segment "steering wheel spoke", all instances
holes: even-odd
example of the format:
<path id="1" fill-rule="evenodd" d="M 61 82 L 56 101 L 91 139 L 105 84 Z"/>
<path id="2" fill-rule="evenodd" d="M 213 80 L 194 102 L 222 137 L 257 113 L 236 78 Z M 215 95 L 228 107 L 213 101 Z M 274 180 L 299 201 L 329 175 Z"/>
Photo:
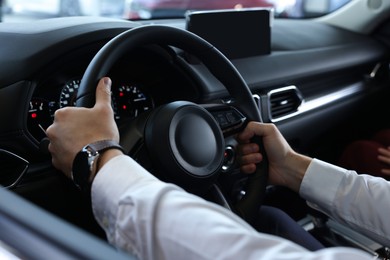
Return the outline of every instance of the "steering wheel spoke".
<path id="1" fill-rule="evenodd" d="M 137 159 L 139 152 L 143 149 L 144 143 L 144 131 L 146 126 L 148 115 L 149 117 L 150 112 L 145 112 L 140 115 L 136 118 L 130 120 L 126 122 L 122 122 L 118 127 L 120 135 L 120 143 L 123 148 L 127 153 L 127 154 L 135 159 Z"/>

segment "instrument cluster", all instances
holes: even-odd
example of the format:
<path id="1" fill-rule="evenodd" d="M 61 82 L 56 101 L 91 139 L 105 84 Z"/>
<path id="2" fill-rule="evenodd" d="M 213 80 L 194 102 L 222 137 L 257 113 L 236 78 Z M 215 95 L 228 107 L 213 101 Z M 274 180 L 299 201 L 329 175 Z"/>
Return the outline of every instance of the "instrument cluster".
<path id="1" fill-rule="evenodd" d="M 29 104 L 27 123 L 27 127 L 32 136 L 38 141 L 47 136 L 44 131 L 53 123 L 55 111 L 58 109 L 69 106 L 75 106 L 75 103 L 78 89 L 80 85 L 80 79 L 74 79 L 69 81 L 61 87 L 59 97 L 49 98 L 44 98 L 40 96 L 33 96 Z M 153 108 L 154 104 L 153 99 L 144 91 L 143 87 L 138 84 L 121 84 L 117 85 L 113 84 L 112 89 L 112 105 L 114 112 L 115 119 L 117 123 L 125 119 L 129 119 L 137 117 L 140 114 Z"/>

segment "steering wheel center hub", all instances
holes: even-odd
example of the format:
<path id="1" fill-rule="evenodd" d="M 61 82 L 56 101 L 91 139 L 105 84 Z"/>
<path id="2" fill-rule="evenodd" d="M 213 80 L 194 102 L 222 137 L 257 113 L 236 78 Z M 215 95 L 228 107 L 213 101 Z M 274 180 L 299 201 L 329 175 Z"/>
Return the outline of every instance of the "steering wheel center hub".
<path id="1" fill-rule="evenodd" d="M 201 169 L 201 171 L 191 172 L 195 175 L 202 176 L 206 176 L 217 170 L 220 164 L 221 151 L 222 137 L 218 132 L 218 129 L 208 114 L 198 107 L 194 106 L 188 106 L 179 110 L 174 116 L 171 122 L 170 131 L 170 147 L 178 162 L 185 168 L 194 168 Z"/>
<path id="2" fill-rule="evenodd" d="M 184 101 L 178 101 L 163 106 L 156 110 L 151 116 L 148 121 L 145 134 L 145 143 L 150 154 L 164 171 L 164 175 L 168 175 L 183 182 L 193 183 L 194 178 L 206 180 L 213 177 L 220 169 L 223 162 L 224 140 L 223 135 L 217 123 L 211 114 L 207 112 L 204 108 L 192 103 Z"/>

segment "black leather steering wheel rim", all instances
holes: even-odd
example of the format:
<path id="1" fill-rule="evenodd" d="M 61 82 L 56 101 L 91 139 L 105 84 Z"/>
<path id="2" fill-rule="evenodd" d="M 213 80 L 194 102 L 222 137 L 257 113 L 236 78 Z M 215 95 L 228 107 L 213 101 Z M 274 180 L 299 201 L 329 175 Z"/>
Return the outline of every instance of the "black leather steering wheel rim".
<path id="1" fill-rule="evenodd" d="M 165 46 L 173 46 L 183 50 L 197 57 L 207 68 L 226 88 L 235 101 L 234 105 L 244 114 L 248 121 L 255 121 L 262 122 L 260 112 L 254 101 L 251 91 L 238 71 L 230 61 L 217 49 L 211 44 L 194 34 L 184 30 L 168 26 L 158 25 L 147 25 L 131 29 L 120 34 L 107 43 L 95 56 L 84 73 L 77 95 L 76 102 L 76 106 L 83 107 L 92 107 L 95 103 L 95 90 L 98 82 L 102 77 L 106 76 L 117 60 L 125 53 L 138 47 L 154 44 Z M 238 203 L 235 208 L 238 213 L 249 223 L 253 222 L 255 217 L 264 197 L 267 182 L 268 166 L 266 162 L 262 162 L 257 169 L 256 173 L 251 176 L 247 193 Z"/>

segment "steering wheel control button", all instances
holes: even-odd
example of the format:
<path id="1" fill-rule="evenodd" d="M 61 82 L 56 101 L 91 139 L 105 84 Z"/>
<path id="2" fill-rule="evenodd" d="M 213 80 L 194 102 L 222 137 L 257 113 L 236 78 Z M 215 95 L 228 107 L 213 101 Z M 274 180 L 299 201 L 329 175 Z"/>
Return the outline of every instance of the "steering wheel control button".
<path id="1" fill-rule="evenodd" d="M 211 111 L 211 113 L 217 121 L 224 134 L 227 135 L 231 134 L 240 130 L 244 124 L 246 120 L 245 116 L 242 115 L 239 111 L 232 107 L 221 107 L 214 111 Z"/>
<path id="2" fill-rule="evenodd" d="M 224 159 L 222 169 L 225 172 L 229 171 L 234 164 L 235 160 L 235 151 L 233 147 L 231 146 L 227 146 L 225 149 L 224 155 Z"/>
<path id="3" fill-rule="evenodd" d="M 221 127 L 221 128 L 225 127 L 229 125 L 229 123 L 224 113 L 218 113 L 213 117 L 215 117 Z"/>
<path id="4" fill-rule="evenodd" d="M 241 118 L 239 116 L 236 112 L 237 111 L 228 111 L 227 113 L 226 111 L 226 115 L 225 113 L 227 119 L 229 123 L 233 124 L 237 124 L 241 122 Z"/>

